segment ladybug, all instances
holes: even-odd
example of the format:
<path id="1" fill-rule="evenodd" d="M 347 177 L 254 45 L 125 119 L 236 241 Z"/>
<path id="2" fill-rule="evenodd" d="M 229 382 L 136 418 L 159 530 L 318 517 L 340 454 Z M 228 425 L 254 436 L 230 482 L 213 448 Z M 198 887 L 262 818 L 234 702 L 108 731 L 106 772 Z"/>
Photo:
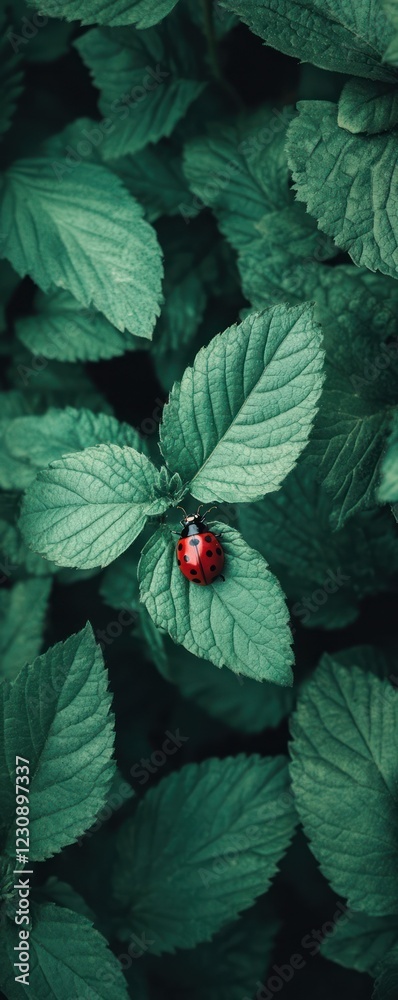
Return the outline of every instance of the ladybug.
<path id="1" fill-rule="evenodd" d="M 195 515 L 187 515 L 184 510 L 184 517 L 181 521 L 183 528 L 176 546 L 176 559 L 181 572 L 190 582 L 205 586 L 212 583 L 220 575 L 224 565 L 224 553 L 219 537 L 209 530 L 204 520 L 204 516 L 199 516 L 200 507 Z"/>

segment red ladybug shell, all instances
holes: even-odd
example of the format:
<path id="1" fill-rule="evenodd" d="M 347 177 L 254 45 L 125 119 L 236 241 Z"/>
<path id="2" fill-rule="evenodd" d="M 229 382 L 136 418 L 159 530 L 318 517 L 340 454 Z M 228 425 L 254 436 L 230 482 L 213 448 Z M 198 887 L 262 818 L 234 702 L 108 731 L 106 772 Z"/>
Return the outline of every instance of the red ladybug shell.
<path id="1" fill-rule="evenodd" d="M 204 586 L 210 584 L 221 574 L 224 564 L 224 553 L 219 539 L 209 530 L 200 518 L 192 517 L 184 519 L 184 528 L 176 547 L 176 555 L 177 563 L 183 575 L 191 582 Z"/>

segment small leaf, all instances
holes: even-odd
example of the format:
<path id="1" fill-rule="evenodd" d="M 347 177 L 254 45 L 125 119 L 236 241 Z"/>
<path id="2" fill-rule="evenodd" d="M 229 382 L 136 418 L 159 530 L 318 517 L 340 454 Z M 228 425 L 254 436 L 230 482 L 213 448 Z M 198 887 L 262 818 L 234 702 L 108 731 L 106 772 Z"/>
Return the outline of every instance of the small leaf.
<path id="1" fill-rule="evenodd" d="M 36 551 L 60 565 L 84 569 L 108 565 L 130 545 L 141 531 L 148 517 L 163 512 L 169 505 L 169 499 L 157 496 L 159 473 L 146 456 L 129 447 L 120 447 L 114 444 L 105 444 L 67 455 L 40 472 L 28 490 L 24 499 L 20 524 L 27 543 Z"/>
<path id="2" fill-rule="evenodd" d="M 295 815 L 289 790 L 285 757 L 271 759 L 241 756 L 222 760 L 210 759 L 201 764 L 190 764 L 165 779 L 145 796 L 132 819 L 124 823 L 118 836 L 118 856 L 114 882 L 116 899 L 126 912 L 122 934 L 126 938 L 135 932 L 147 932 L 153 943 L 150 949 L 156 954 L 180 948 L 191 948 L 201 941 L 208 941 L 214 933 L 249 907 L 256 897 L 265 892 L 291 839 L 295 824 Z"/>
<path id="3" fill-rule="evenodd" d="M 67 908 L 50 903 L 32 904 L 33 924 L 29 939 L 30 962 L 29 991 L 15 981 L 15 948 L 18 941 L 17 928 L 7 921 L 1 949 L 0 985 L 10 1000 L 22 1000 L 31 991 L 32 997 L 58 1000 L 68 997 L 84 997 L 90 1000 L 98 1000 L 109 997 L 109 985 L 112 985 L 112 1000 L 128 1000 L 127 986 L 118 960 L 110 951 L 106 941 L 87 918 Z"/>
<path id="4" fill-rule="evenodd" d="M 0 655 L 1 659 L 0 676 L 12 680 L 24 665 L 36 657 L 42 647 L 44 626 L 49 595 L 51 587 L 51 579 L 46 577 L 39 579 L 30 579 L 17 582 L 9 589 L 0 589 Z"/>
<path id="5" fill-rule="evenodd" d="M 381 480 L 378 492 L 378 497 L 380 501 L 394 503 L 398 503 L 398 412 L 394 412 L 391 431 L 381 465 Z"/>
<path id="6" fill-rule="evenodd" d="M 398 914 L 398 821 L 397 750 L 398 692 L 387 682 L 356 667 L 354 650 L 350 665 L 343 666 L 326 656 L 300 696 L 292 727 L 293 736 L 291 773 L 297 808 L 313 852 L 335 891 L 347 898 L 353 909 L 375 916 Z"/>
<path id="7" fill-rule="evenodd" d="M 30 861 L 38 861 L 49 857 L 77 839 L 93 822 L 98 811 L 104 804 L 113 772 L 113 719 L 110 713 L 110 696 L 107 690 L 107 677 L 101 652 L 95 641 L 91 626 L 87 625 L 81 632 L 54 646 L 28 666 L 23 667 L 12 686 L 3 681 L 1 688 L 3 703 L 0 750 L 3 761 L 1 785 L 3 808 L 1 822 L 1 836 L 7 852 L 12 856 L 15 849 L 15 761 L 16 753 L 30 761 Z"/>
<path id="8" fill-rule="evenodd" d="M 366 81 L 354 78 L 344 85 L 338 104 L 338 125 L 352 133 L 366 133 L 370 134 L 382 132 L 391 129 L 398 124 L 398 91 L 395 85 Z"/>
<path id="9" fill-rule="evenodd" d="M 192 368 L 186 370 L 180 383 L 175 385 L 163 413 L 160 436 L 162 453 L 171 468 L 179 471 L 194 497 L 205 502 L 210 500 L 233 502 L 256 500 L 268 492 L 278 489 L 307 443 L 322 385 L 322 365 L 321 332 L 313 317 L 312 307 L 307 305 L 289 309 L 282 304 L 260 313 L 250 314 L 241 324 L 233 326 L 215 337 L 196 357 Z"/>
<path id="10" fill-rule="evenodd" d="M 219 667 L 225 665 L 236 673 L 241 673 L 256 680 L 269 680 L 282 685 L 291 685 L 292 675 L 291 668 L 292 658 L 287 609 L 279 583 L 269 571 L 264 559 L 247 546 L 238 532 L 221 524 L 212 525 L 212 530 L 222 532 L 222 543 L 226 558 L 224 582 L 220 577 L 212 584 L 205 587 L 196 587 L 183 577 L 176 563 L 174 538 L 168 528 L 161 528 L 149 541 L 143 550 L 138 569 L 140 584 L 140 596 L 157 627 L 167 631 L 175 642 L 180 643 L 197 656 L 206 658 Z"/>
<path id="11" fill-rule="evenodd" d="M 299 200 L 305 202 L 309 213 L 316 218 L 321 229 L 334 239 L 339 248 L 347 250 L 355 263 L 397 277 L 398 253 L 398 223 L 391 205 L 394 198 L 393 181 L 397 158 L 396 134 L 388 133 L 370 137 L 354 135 L 339 127 L 337 121 L 337 105 L 322 101 L 305 101 L 298 104 L 300 113 L 289 127 L 287 145 L 288 159 Z"/>
<path id="12" fill-rule="evenodd" d="M 147 219 L 152 222 L 162 215 L 176 216 L 179 212 L 179 208 L 183 197 L 187 197 L 188 191 L 187 181 L 183 172 L 181 161 L 181 152 L 177 143 L 173 144 L 173 136 L 169 139 L 162 140 L 155 145 L 149 145 L 133 155 L 129 154 L 117 159 L 111 159 L 107 161 L 107 166 L 119 176 L 130 193 L 144 206 Z"/>
<path id="13" fill-rule="evenodd" d="M 80 37 L 74 44 L 91 73 L 94 84 L 100 91 L 99 106 L 101 113 L 110 123 L 102 140 L 101 155 L 106 161 L 136 152 L 170 134 L 191 104 L 203 91 L 202 73 L 196 55 L 195 32 L 184 13 L 178 10 L 159 26 L 138 33 L 136 28 L 94 28 Z"/>
<path id="14" fill-rule="evenodd" d="M 139 451 L 144 450 L 145 443 L 136 430 L 128 424 L 118 422 L 115 418 L 104 413 L 94 414 L 90 410 L 67 407 L 63 410 L 50 407 L 45 414 L 38 416 L 24 416 L 5 422 L 3 436 L 0 442 L 0 456 L 4 456 L 7 472 L 4 482 L 5 488 L 25 489 L 34 479 L 38 470 L 46 467 L 51 462 L 69 453 L 108 442 L 122 447 L 126 445 Z"/>
<path id="15" fill-rule="evenodd" d="M 159 310 L 162 271 L 160 251 L 154 231 L 142 217 L 142 208 L 126 191 L 118 178 L 103 166 L 89 163 L 78 163 L 70 167 L 62 160 L 63 176 L 56 172 L 56 162 L 47 157 L 18 161 L 3 176 L 0 200 L 2 219 L 2 231 L 0 235 L 0 256 L 8 258 L 21 277 L 27 274 L 46 292 L 54 286 L 68 290 L 85 308 L 92 304 L 120 331 L 126 330 L 140 337 L 150 338 Z"/>

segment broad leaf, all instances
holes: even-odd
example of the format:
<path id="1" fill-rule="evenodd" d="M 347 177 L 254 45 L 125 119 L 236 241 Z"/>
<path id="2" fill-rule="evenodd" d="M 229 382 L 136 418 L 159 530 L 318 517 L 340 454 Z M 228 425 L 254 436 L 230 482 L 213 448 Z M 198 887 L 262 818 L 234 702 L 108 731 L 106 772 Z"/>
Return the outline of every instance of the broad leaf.
<path id="1" fill-rule="evenodd" d="M 70 909 L 50 903 L 32 904 L 32 928 L 29 939 L 30 963 L 29 990 L 15 981 L 15 975 L 20 973 L 14 967 L 16 953 L 14 949 L 18 941 L 17 928 L 7 920 L 1 948 L 1 958 L 0 984 L 9 1000 L 22 1000 L 30 991 L 33 997 L 61 999 L 68 997 L 83 997 L 87 1000 L 98 1000 L 109 997 L 110 993 L 115 1000 L 128 1000 L 127 986 L 117 958 L 110 952 L 106 940 L 93 926 L 90 920 Z"/>
<path id="2" fill-rule="evenodd" d="M 186 16 L 178 10 L 159 27 L 140 32 L 136 28 L 112 29 L 95 28 L 80 37 L 75 44 L 85 64 L 90 70 L 95 86 L 100 90 L 99 107 L 109 124 L 101 144 L 101 154 L 106 160 L 137 152 L 148 144 L 170 135 L 177 123 L 204 88 L 196 58 L 193 30 Z"/>
<path id="3" fill-rule="evenodd" d="M 142 216 L 142 209 L 126 191 L 119 179 L 103 166 L 87 163 L 77 163 L 65 168 L 66 177 L 58 178 L 50 158 L 17 161 L 3 176 L 0 198 L 2 218 L 2 230 L 0 236 L 0 256 L 8 258 L 20 276 L 28 274 L 46 292 L 53 286 L 68 290 L 85 308 L 92 304 L 120 331 L 126 330 L 140 337 L 150 338 L 159 310 L 162 271 L 160 251 L 154 232 Z"/>
<path id="4" fill-rule="evenodd" d="M 264 559 L 247 546 L 237 531 L 222 524 L 212 524 L 212 531 L 222 532 L 222 543 L 225 554 L 225 581 L 221 577 L 206 587 L 196 587 L 183 576 L 177 565 L 175 554 L 175 539 L 168 528 L 160 528 L 144 548 L 138 570 L 141 598 L 156 625 L 169 633 L 174 641 L 181 644 L 197 656 L 207 659 L 219 667 L 226 665 L 236 673 L 241 673 L 256 680 L 268 680 L 288 686 L 292 679 L 291 665 L 292 659 L 287 609 L 279 583 L 269 571 Z"/>
<path id="5" fill-rule="evenodd" d="M 321 952 L 326 958 L 347 968 L 353 968 L 360 972 L 368 972 L 374 976 L 379 965 L 380 961 L 384 959 L 392 947 L 398 940 L 398 916 L 373 917 L 366 914 L 349 911 L 336 925 L 332 934 L 325 937 L 321 947 Z"/>
<path id="6" fill-rule="evenodd" d="M 60 565 L 85 569 L 108 565 L 132 543 L 142 529 L 149 516 L 161 513 L 169 507 L 169 498 L 160 496 L 160 474 L 148 459 L 133 448 L 108 443 L 67 455 L 39 473 L 27 492 L 23 504 L 20 524 L 27 543 L 36 551 Z"/>
<path id="7" fill-rule="evenodd" d="M 266 891 L 292 836 L 295 824 L 295 815 L 289 790 L 285 758 L 279 756 L 272 759 L 242 756 L 222 760 L 210 759 L 199 765 L 191 764 L 165 779 L 145 796 L 133 819 L 125 821 L 118 836 L 118 856 L 114 881 L 115 894 L 126 915 L 121 933 L 127 938 L 133 933 L 146 931 L 152 940 L 151 950 L 156 954 L 177 948 L 193 948 L 198 942 L 210 940 L 213 934 L 251 905 L 255 898 Z"/>
<path id="8" fill-rule="evenodd" d="M 393 73 L 382 62 L 384 52 L 394 33 L 377 0 L 366 0 L 354 7 L 349 0 L 311 0 L 310 4 L 304 4 L 299 0 L 284 0 L 276 5 L 275 0 L 220 0 L 221 6 L 236 13 L 271 46 L 304 62 L 309 62 L 326 69 L 379 80 L 391 79 Z"/>
<path id="9" fill-rule="evenodd" d="M 181 153 L 177 144 L 173 145 L 173 137 L 162 141 L 155 146 L 151 145 L 132 155 L 127 155 L 107 162 L 108 167 L 119 176 L 128 190 L 144 206 L 147 219 L 152 222 L 162 215 L 178 215 L 182 199 L 187 196 L 188 189 L 181 162 Z"/>
<path id="10" fill-rule="evenodd" d="M 51 587 L 51 581 L 48 577 L 40 579 L 30 579 L 17 582 L 9 589 L 0 589 L 0 677 L 12 680 L 23 666 L 36 657 L 42 647 L 44 626 L 49 595 Z"/>
<path id="11" fill-rule="evenodd" d="M 80 20 L 83 25 L 94 24 L 102 24 L 113 27 L 119 25 L 135 24 L 138 29 L 147 28 L 157 23 L 169 13 L 176 4 L 178 0 L 82 0 L 43 0 L 28 0 L 42 12 L 71 20 Z"/>
<path id="12" fill-rule="evenodd" d="M 291 771 L 297 809 L 316 858 L 335 891 L 347 898 L 353 909 L 375 916 L 398 914 L 398 800 L 397 767 L 398 692 L 390 683 L 356 667 L 354 651 L 350 666 L 343 666 L 326 657 L 300 696 L 292 727 L 293 737 Z"/>
<path id="13" fill-rule="evenodd" d="M 113 721 L 110 711 L 110 696 L 107 690 L 107 677 L 101 652 L 95 641 L 91 626 L 87 625 L 84 630 L 51 648 L 28 667 L 24 666 L 12 686 L 2 682 L 3 708 L 1 720 L 1 756 L 4 761 L 1 782 L 3 808 L 1 820 L 1 836 L 7 852 L 12 855 L 15 850 L 15 760 L 16 754 L 29 760 L 30 776 L 30 861 L 37 861 L 49 857 L 71 843 L 91 825 L 105 800 L 113 772 Z"/>
<path id="14" fill-rule="evenodd" d="M 338 125 L 355 134 L 364 132 L 370 134 L 382 132 L 392 128 L 398 124 L 398 92 L 395 85 L 376 82 L 371 82 L 353 78 L 345 84 L 340 97 L 338 107 Z"/>
<path id="15" fill-rule="evenodd" d="M 35 478 L 37 471 L 47 466 L 51 462 L 69 453 L 83 450 L 91 446 L 107 443 L 111 443 L 121 447 L 126 445 L 139 451 L 145 450 L 145 442 L 134 428 L 127 424 L 118 422 L 115 418 L 104 413 L 94 414 L 90 410 L 67 407 L 63 410 L 50 407 L 44 415 L 18 417 L 3 423 L 3 435 L 0 442 L 0 455 L 4 459 L 6 472 L 3 477 L 4 488 L 25 489 Z"/>
<path id="16" fill-rule="evenodd" d="M 289 309 L 281 304 L 266 311 L 250 315 L 240 324 L 215 337 L 196 357 L 192 368 L 186 370 L 180 383 L 175 385 L 164 410 L 160 432 L 162 454 L 171 468 L 179 471 L 194 497 L 206 502 L 212 500 L 233 502 L 254 500 L 279 487 L 307 443 L 321 389 L 323 356 L 320 329 L 314 320 L 312 307 L 307 305 Z"/>
<path id="17" fill-rule="evenodd" d="M 393 208 L 395 194 L 394 181 L 397 159 L 397 136 L 393 132 L 370 137 L 351 134 L 337 124 L 337 105 L 321 101 L 299 102 L 299 114 L 289 127 L 287 146 L 288 158 L 299 200 L 306 203 L 308 212 L 316 218 L 321 229 L 334 239 L 337 245 L 348 252 L 355 263 L 397 277 L 398 255 L 398 225 Z"/>
<path id="18" fill-rule="evenodd" d="M 19 318 L 16 323 L 16 333 L 21 342 L 34 354 L 61 361 L 96 361 L 122 355 L 128 350 L 142 349 L 143 345 L 142 339 L 134 338 L 127 332 L 121 332 L 107 320 L 103 314 L 93 309 L 83 309 L 80 303 L 67 291 L 60 289 L 45 294 L 39 291 L 35 299 L 35 311 L 33 315 Z"/>

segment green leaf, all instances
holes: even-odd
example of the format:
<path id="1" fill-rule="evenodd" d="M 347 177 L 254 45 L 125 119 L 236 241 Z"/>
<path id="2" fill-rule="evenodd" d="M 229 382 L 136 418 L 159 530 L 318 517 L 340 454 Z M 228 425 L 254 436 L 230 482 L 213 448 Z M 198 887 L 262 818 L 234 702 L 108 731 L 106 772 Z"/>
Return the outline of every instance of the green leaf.
<path id="1" fill-rule="evenodd" d="M 104 413 L 94 414 L 90 410 L 67 407 L 63 410 L 50 407 L 45 414 L 38 416 L 23 416 L 3 422 L 3 436 L 0 443 L 0 454 L 5 460 L 5 475 L 0 477 L 5 488 L 25 489 L 35 478 L 37 471 L 65 455 L 108 442 L 121 447 L 125 445 L 142 452 L 145 447 L 145 442 L 134 428 L 127 424 L 118 422 L 115 418 Z"/>
<path id="2" fill-rule="evenodd" d="M 210 759 L 201 764 L 191 764 L 165 779 L 154 789 L 149 791 L 139 806 L 133 819 L 125 821 L 118 835 L 118 861 L 115 869 L 114 888 L 116 897 L 126 914 L 121 934 L 127 938 L 131 933 L 147 931 L 153 942 L 151 949 L 155 954 L 180 948 L 193 948 L 198 942 L 210 940 L 212 935 L 250 906 L 256 897 L 265 892 L 290 841 L 295 825 L 295 815 L 289 790 L 285 758 L 279 756 L 272 759 L 241 756 L 222 760 Z"/>
<path id="3" fill-rule="evenodd" d="M 112 27 L 123 25 L 135 24 L 137 28 L 142 29 L 148 28 L 163 19 L 173 8 L 178 0 L 127 0 L 86 0 L 56 0 L 56 15 L 70 21 L 79 20 L 83 25 L 96 24 L 102 24 Z M 50 14 L 55 14 L 54 0 L 28 0 L 42 12 Z"/>
<path id="4" fill-rule="evenodd" d="M 398 124 L 398 92 L 397 87 L 391 84 L 383 84 L 379 82 L 371 82 L 353 78 L 348 81 L 343 88 L 338 105 L 338 125 L 350 132 L 355 134 L 364 132 L 370 134 L 382 132 L 392 128 Z"/>
<path id="5" fill-rule="evenodd" d="M 222 543 L 226 559 L 224 582 L 220 577 L 208 587 L 194 587 L 181 573 L 176 563 L 174 538 L 168 528 L 160 528 L 144 547 L 139 565 L 140 597 L 156 625 L 170 634 L 171 638 L 197 656 L 207 659 L 219 667 L 226 666 L 255 680 L 268 680 L 287 686 L 292 682 L 290 636 L 287 607 L 279 583 L 269 571 L 264 559 L 247 546 L 237 531 L 220 523 L 212 526 L 212 530 L 222 532 Z"/>
<path id="6" fill-rule="evenodd" d="M 244 293 L 249 297 L 253 267 L 261 273 L 282 250 L 286 259 L 316 255 L 321 237 L 312 219 L 295 200 L 291 188 L 285 148 L 286 131 L 294 113 L 291 108 L 278 109 L 265 107 L 251 115 L 239 118 L 234 126 L 219 122 L 211 126 L 206 137 L 193 139 L 185 148 L 184 169 L 195 197 L 179 206 L 187 223 L 200 207 L 210 205 L 215 213 L 220 229 L 238 253 L 238 264 L 242 277 Z"/>
<path id="7" fill-rule="evenodd" d="M 102 141 L 101 154 L 105 160 L 114 159 L 129 153 L 134 153 L 164 137 L 169 136 L 190 105 L 200 94 L 204 88 L 201 69 L 197 63 L 195 33 L 186 16 L 178 10 L 159 27 L 137 32 L 136 28 L 91 29 L 74 43 L 81 57 L 91 73 L 94 84 L 100 91 L 99 109 L 109 123 Z"/>
<path id="8" fill-rule="evenodd" d="M 287 152 L 299 201 L 306 202 L 308 212 L 316 217 L 319 225 L 342 249 L 347 250 L 355 263 L 397 277 L 398 253 L 398 225 L 391 206 L 394 198 L 392 183 L 397 157 L 396 135 L 388 133 L 370 137 L 353 135 L 337 125 L 337 105 L 321 101 L 305 101 L 298 104 L 300 113 L 288 129 Z"/>
<path id="9" fill-rule="evenodd" d="M 201 944 L 192 950 L 178 951 L 175 956 L 164 955 L 160 961 L 152 960 L 152 968 L 156 979 L 160 979 L 166 993 L 172 992 L 173 1000 L 183 1000 L 189 996 L 191 1000 L 241 1000 L 246 992 L 251 996 L 254 982 L 261 979 L 271 956 L 275 935 L 278 928 L 278 921 L 271 917 L 264 921 L 256 913 L 248 912 L 236 922 L 217 934 L 210 943 Z"/>
<path id="10" fill-rule="evenodd" d="M 372 1000 L 395 1000 L 397 995 L 398 983 L 398 946 L 396 943 L 382 963 L 375 983 L 375 987 L 372 996 Z"/>
<path id="11" fill-rule="evenodd" d="M 20 524 L 27 543 L 36 551 L 60 565 L 84 569 L 108 565 L 130 545 L 141 531 L 148 517 L 161 513 L 169 507 L 169 499 L 158 495 L 160 474 L 145 455 L 138 453 L 134 448 L 112 444 L 104 444 L 65 456 L 39 473 L 25 495 Z"/>
<path id="12" fill-rule="evenodd" d="M 95 641 L 91 626 L 87 625 L 81 632 L 54 646 L 28 666 L 23 667 L 12 686 L 4 682 L 1 688 L 3 697 L 1 752 L 3 762 L 1 784 L 3 807 L 1 822 L 1 837 L 7 851 L 12 857 L 15 850 L 15 759 L 17 754 L 30 760 L 30 861 L 38 861 L 49 857 L 77 839 L 93 822 L 97 813 L 104 803 L 113 772 L 113 718 L 110 712 L 110 696 L 107 690 L 107 677 L 101 652 Z"/>
<path id="13" fill-rule="evenodd" d="M 66 997 L 83 997 L 87 1000 L 97 1000 L 109 997 L 109 984 L 112 983 L 112 999 L 117 1000 L 128 1000 L 127 986 L 118 960 L 110 951 L 106 940 L 93 926 L 90 920 L 67 908 L 50 903 L 32 904 L 33 924 L 29 939 L 30 953 L 30 966 L 29 989 L 17 984 L 14 978 L 17 972 L 14 967 L 16 953 L 14 949 L 18 940 L 17 928 L 8 920 L 1 948 L 2 955 L 0 983 L 9 1000 L 22 1000 L 30 991 L 33 997 L 62 1000 Z"/>
<path id="14" fill-rule="evenodd" d="M 134 338 L 127 332 L 120 332 L 107 320 L 103 314 L 93 309 L 82 309 L 81 305 L 69 292 L 58 289 L 46 293 L 38 292 L 35 299 L 35 311 L 33 315 L 19 318 L 16 322 L 16 333 L 21 342 L 34 354 L 61 361 L 96 361 L 121 355 L 130 350 L 143 348 L 142 339 Z"/>
<path id="15" fill-rule="evenodd" d="M 398 939 L 398 918 L 394 916 L 376 917 L 365 914 L 348 911 L 347 916 L 342 917 L 336 925 L 332 933 L 325 938 L 321 946 L 321 952 L 324 957 L 347 968 L 353 968 L 360 972 L 367 972 L 374 976 L 381 960 L 385 958 L 390 949 Z"/>
<path id="16" fill-rule="evenodd" d="M 0 675 L 11 680 L 15 677 L 22 666 L 36 657 L 42 647 L 43 633 L 51 582 L 49 578 L 24 580 L 17 582 L 9 589 L 0 590 L 0 654 L 1 660 Z"/>
<path id="17" fill-rule="evenodd" d="M 314 676 L 300 695 L 292 726 L 293 735 L 291 772 L 296 805 L 314 854 L 335 891 L 347 898 L 353 909 L 375 916 L 398 914 L 398 884 L 397 871 L 398 849 L 397 733 L 398 711 L 398 692 L 387 682 L 356 667 L 354 650 L 350 667 L 340 665 L 326 655 Z"/>
<path id="18" fill-rule="evenodd" d="M 162 140 L 155 146 L 150 145 L 133 155 L 126 155 L 117 159 L 108 159 L 107 166 L 119 176 L 130 193 L 144 206 L 147 219 L 152 222 L 162 215 L 174 216 L 178 214 L 182 198 L 187 196 L 188 191 L 187 182 L 182 168 L 180 148 L 172 139 Z"/>
<path id="19" fill-rule="evenodd" d="M 266 558 L 292 604 L 291 610 L 293 618 L 312 628 L 341 628 L 355 620 L 359 612 L 359 602 L 365 595 L 387 589 L 398 569 L 398 535 L 389 512 L 377 509 L 359 514 L 340 530 L 334 531 L 332 526 L 333 504 L 327 492 L 317 480 L 317 469 L 302 461 L 288 476 L 281 489 L 255 504 L 243 505 L 239 511 L 239 523 L 245 539 Z"/>
<path id="20" fill-rule="evenodd" d="M 3 177 L 1 192 L 2 231 L 0 235 L 0 255 L 9 259 L 20 276 L 28 274 L 46 292 L 53 286 L 68 290 L 85 308 L 92 304 L 120 331 L 126 329 L 137 336 L 150 338 L 159 310 L 162 271 L 160 253 L 154 232 L 142 216 L 142 209 L 126 191 L 118 178 L 105 167 L 87 163 L 64 164 L 66 176 L 60 178 L 50 158 L 17 161 Z"/>
<path id="21" fill-rule="evenodd" d="M 162 454 L 170 467 L 179 471 L 194 497 L 205 502 L 212 500 L 234 502 L 254 500 L 279 487 L 307 443 L 321 389 L 323 356 L 320 329 L 314 321 L 312 306 L 306 305 L 290 309 L 281 304 L 261 313 L 251 314 L 241 323 L 216 336 L 196 357 L 192 368 L 186 370 L 180 383 L 175 384 L 163 413 L 160 434 Z"/>
<path id="22" fill-rule="evenodd" d="M 117 610 L 126 607 L 139 611 L 139 591 L 137 573 L 140 552 L 138 545 L 131 546 L 108 567 L 103 574 L 100 592 L 103 599 L 109 606 Z"/>
<path id="23" fill-rule="evenodd" d="M 398 412 L 394 412 L 393 417 L 390 434 L 385 452 L 382 459 L 381 468 L 381 480 L 378 492 L 378 500 L 385 502 L 390 502 L 394 504 L 398 502 Z"/>
<path id="24" fill-rule="evenodd" d="M 274 0 L 220 0 L 221 6 L 239 15 L 250 28 L 264 39 L 266 43 L 287 54 L 325 69 L 381 80 L 391 79 L 392 73 L 382 62 L 384 51 L 393 35 L 393 29 L 389 24 L 377 0 L 365 0 L 354 8 L 350 0 L 311 0 L 310 4 L 304 5 L 298 0 L 284 0 L 276 5 Z"/>
<path id="25" fill-rule="evenodd" d="M 234 729 L 248 733 L 258 733 L 267 728 L 276 728 L 292 708 L 295 698 L 295 692 L 291 688 L 268 682 L 259 687 L 258 682 L 248 677 L 238 677 L 225 667 L 216 672 L 212 663 L 197 658 L 182 647 L 174 647 L 167 646 L 168 657 L 166 663 L 166 670 L 162 672 L 170 682 L 177 685 L 183 697 L 194 701 L 210 715 Z"/>

